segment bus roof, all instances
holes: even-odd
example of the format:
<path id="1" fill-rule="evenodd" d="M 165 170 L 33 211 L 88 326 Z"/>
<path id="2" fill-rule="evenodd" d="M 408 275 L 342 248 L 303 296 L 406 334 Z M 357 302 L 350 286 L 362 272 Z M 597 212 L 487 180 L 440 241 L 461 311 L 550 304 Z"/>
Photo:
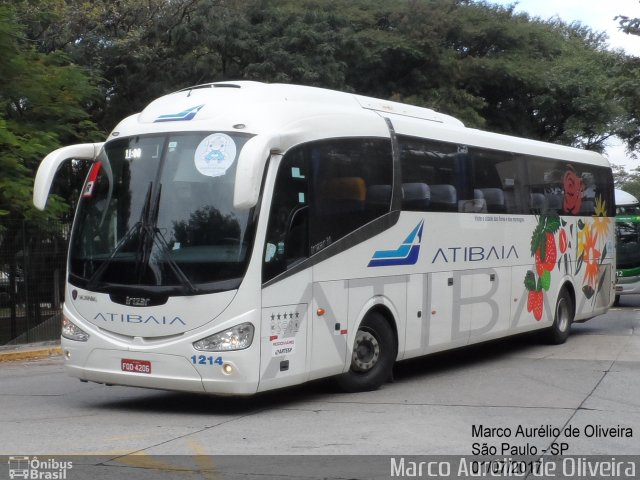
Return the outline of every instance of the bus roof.
<path id="1" fill-rule="evenodd" d="M 617 206 L 630 206 L 637 205 L 640 203 L 637 198 L 629 193 L 619 189 L 615 189 L 615 202 Z"/>
<path id="2" fill-rule="evenodd" d="M 354 136 L 374 136 L 389 137 L 389 131 L 381 116 L 390 119 L 397 133 L 451 142 L 466 145 L 604 166 L 609 166 L 608 160 L 598 153 L 542 142 L 466 128 L 462 122 L 451 116 L 426 108 L 321 88 L 283 84 L 270 84 L 246 81 L 212 83 L 190 87 L 159 98 L 150 103 L 141 113 L 128 117 L 115 128 L 110 137 L 170 131 L 208 130 L 245 132 L 270 137 L 270 151 L 283 152 L 294 145 L 322 138 Z"/>

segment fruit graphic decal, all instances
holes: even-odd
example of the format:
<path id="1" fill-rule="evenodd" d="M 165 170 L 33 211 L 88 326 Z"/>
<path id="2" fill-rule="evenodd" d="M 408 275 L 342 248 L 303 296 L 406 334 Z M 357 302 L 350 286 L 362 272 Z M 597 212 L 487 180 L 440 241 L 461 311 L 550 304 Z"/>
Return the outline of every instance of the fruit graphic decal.
<path id="1" fill-rule="evenodd" d="M 558 234 L 558 270 L 562 272 L 566 275 L 570 274 L 573 267 L 572 264 L 572 240 L 574 233 L 574 224 L 568 222 L 561 218 L 560 220 L 561 224 Z"/>
<path id="2" fill-rule="evenodd" d="M 595 204 L 595 214 L 591 222 L 578 221 L 577 244 L 577 258 L 575 274 L 580 273 L 583 267 L 585 268 L 582 291 L 588 300 L 597 295 L 602 288 L 605 279 L 602 275 L 599 279 L 600 266 L 607 254 L 606 240 L 610 225 L 610 218 L 606 217 L 607 211 L 605 202 L 601 197 L 597 197 Z"/>
<path id="3" fill-rule="evenodd" d="M 567 165 L 565 172 L 562 176 L 562 186 L 558 183 L 544 192 L 555 196 L 559 194 L 563 195 L 562 218 L 558 213 L 544 214 L 537 218 L 538 222 L 531 239 L 531 255 L 534 259 L 534 268 L 527 271 L 524 280 L 524 285 L 527 291 L 527 309 L 539 322 L 542 318 L 544 306 L 544 296 L 551 286 L 551 274 L 557 268 L 560 275 L 568 277 L 574 276 L 577 284 L 582 277 L 582 295 L 595 302 L 603 287 L 606 277 L 602 272 L 602 264 L 607 255 L 607 244 L 611 222 L 605 199 L 601 195 L 597 195 L 593 180 L 588 173 L 581 176 L 577 174 L 573 166 Z M 594 212 L 591 217 L 584 214 L 590 210 Z M 580 216 L 583 218 L 570 218 L 573 216 Z"/>
<path id="4" fill-rule="evenodd" d="M 527 271 L 524 281 L 524 285 L 528 292 L 527 306 L 527 310 L 533 313 L 535 319 L 539 321 L 542 317 L 543 309 L 544 292 L 549 290 L 551 283 L 551 272 L 556 266 L 558 255 L 558 251 L 555 234 L 560 229 L 561 221 L 559 215 L 543 215 L 539 217 L 538 224 L 533 233 L 531 241 L 531 254 L 535 260 L 535 272 L 532 270 Z M 566 248 L 566 243 L 560 246 Z"/>
<path id="5" fill-rule="evenodd" d="M 533 313 L 535 319 L 539 321 L 542 317 L 543 307 L 543 292 L 534 290 L 528 292 L 527 309 L 528 311 Z"/>

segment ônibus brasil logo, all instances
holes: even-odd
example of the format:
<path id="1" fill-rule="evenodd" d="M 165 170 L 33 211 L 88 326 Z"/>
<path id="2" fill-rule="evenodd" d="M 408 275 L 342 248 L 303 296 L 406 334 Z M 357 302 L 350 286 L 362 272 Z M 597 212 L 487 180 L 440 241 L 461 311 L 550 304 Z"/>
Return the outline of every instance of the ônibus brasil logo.
<path id="1" fill-rule="evenodd" d="M 18 478 L 44 480 L 67 480 L 67 471 L 73 469 L 73 462 L 69 461 L 62 461 L 51 458 L 44 460 L 39 460 L 38 457 L 18 456 L 10 456 L 8 460 L 9 472 L 9 477 L 11 480 Z"/>
<path id="2" fill-rule="evenodd" d="M 418 259 L 420 250 L 420 245 L 422 237 L 424 221 L 421 221 L 411 232 L 397 249 L 393 250 L 380 250 L 376 251 L 369 262 L 368 267 L 392 266 L 405 265 L 415 265 Z"/>

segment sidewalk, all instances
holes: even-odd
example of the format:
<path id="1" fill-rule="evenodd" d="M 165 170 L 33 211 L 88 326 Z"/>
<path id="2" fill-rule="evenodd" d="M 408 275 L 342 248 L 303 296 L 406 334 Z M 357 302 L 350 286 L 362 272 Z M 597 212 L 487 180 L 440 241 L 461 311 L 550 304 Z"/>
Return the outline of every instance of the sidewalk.
<path id="1" fill-rule="evenodd" d="M 0 362 L 32 360 L 35 359 L 59 356 L 62 355 L 62 350 L 60 346 L 60 341 L 51 341 L 47 342 L 43 342 L 22 345 L 0 346 Z"/>

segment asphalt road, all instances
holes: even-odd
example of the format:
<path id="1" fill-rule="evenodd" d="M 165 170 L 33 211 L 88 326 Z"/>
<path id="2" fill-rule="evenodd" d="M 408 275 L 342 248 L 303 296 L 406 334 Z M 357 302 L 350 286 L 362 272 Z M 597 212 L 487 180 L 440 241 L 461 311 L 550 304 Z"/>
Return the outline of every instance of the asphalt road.
<path id="1" fill-rule="evenodd" d="M 529 335 L 400 363 L 395 370 L 395 381 L 372 393 L 341 394 L 331 381 L 322 381 L 247 398 L 226 398 L 82 383 L 65 375 L 62 358 L 0 363 L 0 456 L 84 455 L 102 459 L 88 464 L 115 465 L 133 469 L 137 474 L 169 470 L 182 462 L 189 463 L 187 479 L 194 468 L 208 472 L 205 478 L 215 478 L 215 465 L 207 464 L 206 456 L 214 454 L 217 462 L 232 455 L 261 455 L 260 468 L 253 473 L 251 460 L 240 462 L 245 470 L 242 476 L 227 475 L 223 478 L 284 478 L 278 466 L 265 470 L 265 459 L 277 455 L 314 455 L 299 463 L 299 477 L 292 473 L 288 478 L 324 478 L 311 473 L 310 465 L 321 466 L 336 455 L 471 455 L 495 447 L 497 455 L 557 453 L 552 450 L 561 448 L 564 455 L 640 455 L 640 298 L 623 298 L 622 306 L 584 324 L 575 325 L 565 345 L 548 346 Z M 331 478 L 375 478 L 353 472 L 358 464 L 372 466 L 380 459 L 345 461 L 345 473 Z M 388 465 L 379 478 L 389 477 Z M 4 467 L 0 463 L 0 478 L 5 478 Z"/>

